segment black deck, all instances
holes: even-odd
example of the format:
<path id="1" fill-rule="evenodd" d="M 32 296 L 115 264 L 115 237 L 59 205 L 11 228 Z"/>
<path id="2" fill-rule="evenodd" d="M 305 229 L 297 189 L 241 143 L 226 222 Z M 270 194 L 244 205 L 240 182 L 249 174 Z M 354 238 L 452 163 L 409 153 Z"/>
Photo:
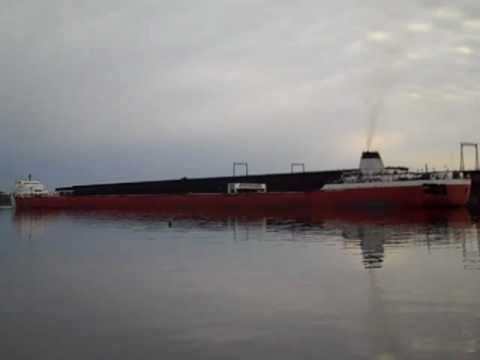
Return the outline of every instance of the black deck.
<path id="1" fill-rule="evenodd" d="M 223 193 L 227 191 L 227 185 L 230 183 L 240 183 L 244 182 L 255 183 L 263 183 L 267 185 L 268 191 L 312 191 L 321 188 L 325 183 L 329 183 L 339 179 L 344 171 L 350 170 L 336 170 L 329 171 L 275 174 L 204 178 L 196 178 L 190 179 L 186 178 L 171 180 L 140 182 L 81 185 L 59 188 L 55 189 L 60 192 L 71 192 L 73 196 L 106 195 L 164 194 L 207 193 Z"/>

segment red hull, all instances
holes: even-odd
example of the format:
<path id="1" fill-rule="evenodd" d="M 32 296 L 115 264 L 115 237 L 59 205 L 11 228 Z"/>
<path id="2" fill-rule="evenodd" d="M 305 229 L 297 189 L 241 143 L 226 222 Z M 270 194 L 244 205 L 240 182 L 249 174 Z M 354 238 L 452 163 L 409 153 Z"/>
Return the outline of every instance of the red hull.
<path id="1" fill-rule="evenodd" d="M 429 194 L 420 183 L 418 186 L 398 187 L 362 188 L 337 191 L 322 191 L 290 193 L 263 193 L 231 195 L 225 194 L 197 194 L 175 195 L 166 194 L 148 195 L 71 196 L 23 197 L 16 198 L 17 209 L 82 209 L 87 210 L 108 209 L 131 210 L 186 211 L 203 211 L 262 210 L 278 210 L 313 209 L 325 211 L 342 209 L 369 208 L 396 208 L 453 207 L 464 206 L 468 201 L 470 194 L 470 185 L 462 184 L 448 185 L 446 194 Z"/>

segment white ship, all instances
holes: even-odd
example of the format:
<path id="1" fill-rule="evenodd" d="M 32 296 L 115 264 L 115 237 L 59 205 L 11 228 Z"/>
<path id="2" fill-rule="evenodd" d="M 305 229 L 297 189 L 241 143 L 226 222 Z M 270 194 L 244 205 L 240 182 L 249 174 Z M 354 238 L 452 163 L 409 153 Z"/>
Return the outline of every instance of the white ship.
<path id="1" fill-rule="evenodd" d="M 47 187 L 37 180 L 33 180 L 30 174 L 27 179 L 22 179 L 17 181 L 16 184 L 14 194 L 15 198 L 32 197 L 39 197 L 51 195 L 50 194 Z"/>

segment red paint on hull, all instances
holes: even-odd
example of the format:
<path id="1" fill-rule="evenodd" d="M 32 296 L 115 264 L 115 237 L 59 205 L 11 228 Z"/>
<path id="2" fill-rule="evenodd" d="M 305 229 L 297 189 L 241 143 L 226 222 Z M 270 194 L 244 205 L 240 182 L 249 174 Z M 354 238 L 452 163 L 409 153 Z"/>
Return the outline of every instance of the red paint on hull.
<path id="1" fill-rule="evenodd" d="M 371 207 L 378 208 L 390 208 L 457 207 L 466 205 L 470 195 L 470 185 L 448 185 L 446 194 L 430 194 L 426 192 L 421 183 L 417 186 L 370 188 L 335 191 L 322 191 L 290 193 L 261 193 L 232 195 L 224 194 L 197 194 L 175 195 L 164 194 L 154 195 L 119 195 L 97 196 L 57 196 L 16 198 L 17 209 L 82 209 L 86 210 L 109 209 L 123 210 L 196 211 L 268 210 L 279 210 L 312 209 L 325 211 Z"/>

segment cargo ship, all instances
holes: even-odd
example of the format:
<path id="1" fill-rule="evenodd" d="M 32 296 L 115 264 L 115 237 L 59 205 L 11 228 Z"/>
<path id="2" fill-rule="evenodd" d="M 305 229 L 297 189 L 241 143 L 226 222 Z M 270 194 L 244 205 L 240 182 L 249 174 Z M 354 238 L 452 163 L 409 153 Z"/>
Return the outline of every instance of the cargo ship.
<path id="1" fill-rule="evenodd" d="M 364 151 L 361 156 L 359 168 L 354 170 L 327 173 L 325 182 L 308 181 L 303 184 L 297 182 L 288 189 L 289 185 L 278 181 L 283 175 L 265 175 L 222 178 L 185 179 L 156 182 L 92 185 L 76 186 L 56 189 L 55 193 L 49 193 L 45 186 L 31 178 L 17 183 L 15 198 L 17 209 L 81 209 L 85 210 L 106 209 L 128 210 L 191 211 L 273 210 L 315 209 L 321 211 L 329 211 L 343 209 L 425 208 L 432 207 L 460 207 L 466 204 L 470 195 L 471 181 L 458 172 L 426 173 L 414 173 L 403 167 L 385 167 L 378 151 Z M 282 177 L 287 180 L 291 178 L 286 175 Z M 215 191 L 204 191 L 213 187 Z"/>

